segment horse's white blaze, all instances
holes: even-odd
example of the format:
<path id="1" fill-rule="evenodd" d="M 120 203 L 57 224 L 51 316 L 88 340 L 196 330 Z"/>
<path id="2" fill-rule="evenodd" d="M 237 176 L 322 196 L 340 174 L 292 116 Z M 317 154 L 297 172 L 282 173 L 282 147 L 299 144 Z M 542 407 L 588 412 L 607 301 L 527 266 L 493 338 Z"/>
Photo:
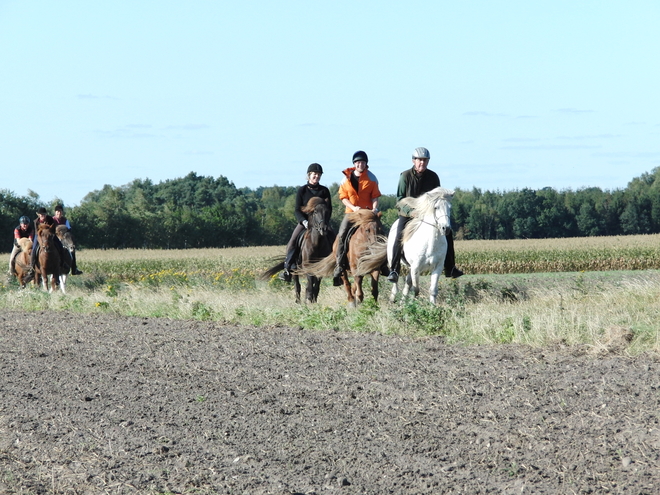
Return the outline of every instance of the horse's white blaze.
<path id="1" fill-rule="evenodd" d="M 416 297 L 419 292 L 419 278 L 422 273 L 430 273 L 431 277 L 429 292 L 429 298 L 432 304 L 436 302 L 439 278 L 444 268 L 444 263 L 447 251 L 447 244 L 446 235 L 450 228 L 450 210 L 453 191 L 437 188 L 409 202 L 416 206 L 412 216 L 420 221 L 416 230 L 403 246 L 403 254 L 406 259 L 401 261 L 409 266 L 409 273 L 406 278 L 403 289 L 403 295 L 407 296 L 411 289 Z M 391 265 L 395 236 L 391 234 L 388 238 L 387 255 L 389 264 Z M 398 283 L 394 283 L 390 299 L 394 300 L 398 292 Z M 398 225 L 398 220 L 391 226 L 391 232 L 396 232 Z M 409 225 L 415 220 L 411 219 Z"/>

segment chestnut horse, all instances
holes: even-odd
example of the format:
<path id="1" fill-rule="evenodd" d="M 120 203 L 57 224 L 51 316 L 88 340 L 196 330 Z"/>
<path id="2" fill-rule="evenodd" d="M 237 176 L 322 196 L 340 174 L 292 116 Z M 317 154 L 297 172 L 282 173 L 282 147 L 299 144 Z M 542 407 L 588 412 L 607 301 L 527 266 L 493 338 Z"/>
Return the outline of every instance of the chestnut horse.
<path id="1" fill-rule="evenodd" d="M 38 226 L 37 237 L 39 245 L 38 261 L 39 265 L 35 270 L 35 278 L 37 284 L 40 276 L 45 290 L 52 294 L 54 286 L 59 287 L 62 293 L 66 293 L 65 287 L 66 281 L 66 276 L 69 272 L 68 268 L 62 270 L 60 266 L 60 255 L 55 245 L 55 234 L 48 225 L 42 224 Z M 67 254 L 69 252 L 62 250 Z"/>
<path id="2" fill-rule="evenodd" d="M 30 260 L 33 243 L 31 239 L 26 237 L 27 238 L 22 238 L 17 241 L 21 249 L 21 251 L 15 256 L 15 270 L 18 282 L 21 288 L 25 287 L 29 280 L 25 280 L 27 275 L 30 271 Z"/>
<path id="3" fill-rule="evenodd" d="M 376 302 L 379 294 L 378 282 L 381 266 L 371 268 L 367 271 L 363 271 L 358 268 L 360 259 L 369 251 L 370 247 L 379 241 L 385 239 L 382 224 L 380 220 L 380 213 L 376 214 L 372 211 L 367 209 L 362 209 L 348 214 L 352 225 L 349 232 L 346 254 L 348 261 L 348 268 L 353 276 L 353 284 L 351 285 L 348 272 L 344 270 L 341 277 L 349 302 L 355 306 L 365 300 L 362 285 L 364 277 L 369 275 L 371 282 L 371 294 Z M 304 267 L 302 272 L 318 276 L 331 276 L 335 267 L 338 238 L 333 245 L 333 253 L 320 261 Z M 382 264 L 385 266 L 385 259 Z"/>
<path id="4" fill-rule="evenodd" d="M 329 208 L 324 199 L 318 197 L 314 197 L 308 200 L 308 204 L 300 209 L 308 215 L 308 227 L 303 233 L 299 244 L 300 250 L 296 263 L 298 268 L 292 272 L 295 289 L 295 299 L 298 304 L 301 300 L 301 292 L 300 275 L 307 275 L 306 301 L 310 303 L 317 303 L 321 279 L 318 277 L 304 272 L 304 267 L 308 264 L 320 260 L 332 252 L 333 231 L 329 228 L 328 218 Z M 281 271 L 284 267 L 283 261 L 264 272 L 261 279 L 268 279 Z"/>

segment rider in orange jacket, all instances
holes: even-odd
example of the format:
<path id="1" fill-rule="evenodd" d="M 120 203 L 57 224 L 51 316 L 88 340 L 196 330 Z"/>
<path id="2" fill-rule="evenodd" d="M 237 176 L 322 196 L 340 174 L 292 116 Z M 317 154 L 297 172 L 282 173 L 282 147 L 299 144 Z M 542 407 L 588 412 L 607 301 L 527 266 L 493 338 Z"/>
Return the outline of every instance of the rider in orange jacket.
<path id="1" fill-rule="evenodd" d="M 347 233 L 351 224 L 347 214 L 363 209 L 370 209 L 374 212 L 378 212 L 378 205 L 381 194 L 376 176 L 368 170 L 368 155 L 363 151 L 356 151 L 353 156 L 353 166 L 342 171 L 345 177 L 339 188 L 339 198 L 346 207 L 344 216 L 337 235 L 336 265 L 333 277 L 333 284 L 338 287 L 342 283 L 340 278 L 344 269 L 346 250 L 345 246 Z"/>

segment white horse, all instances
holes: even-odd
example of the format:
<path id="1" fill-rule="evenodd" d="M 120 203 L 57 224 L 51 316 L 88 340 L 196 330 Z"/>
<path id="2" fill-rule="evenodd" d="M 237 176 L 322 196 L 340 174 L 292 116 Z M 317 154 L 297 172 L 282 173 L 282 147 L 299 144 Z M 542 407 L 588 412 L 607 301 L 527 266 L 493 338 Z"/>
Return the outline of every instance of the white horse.
<path id="1" fill-rule="evenodd" d="M 405 227 L 402 240 L 403 246 L 403 253 L 402 262 L 409 266 L 409 271 L 403 289 L 403 297 L 407 296 L 411 288 L 415 297 L 419 294 L 419 280 L 421 273 L 431 273 L 430 287 L 430 302 L 435 304 L 438 291 L 439 278 L 444 268 L 444 264 L 448 246 L 446 236 L 450 231 L 450 212 L 454 191 L 438 187 L 416 198 L 404 198 L 396 204 L 399 208 L 406 207 L 412 210 L 410 219 Z M 396 235 L 389 235 L 387 245 L 387 253 L 388 263 L 391 267 L 393 248 L 396 241 Z M 390 301 L 394 301 L 398 292 L 398 282 L 393 285 Z M 398 218 L 390 229 L 390 233 L 397 233 Z"/>

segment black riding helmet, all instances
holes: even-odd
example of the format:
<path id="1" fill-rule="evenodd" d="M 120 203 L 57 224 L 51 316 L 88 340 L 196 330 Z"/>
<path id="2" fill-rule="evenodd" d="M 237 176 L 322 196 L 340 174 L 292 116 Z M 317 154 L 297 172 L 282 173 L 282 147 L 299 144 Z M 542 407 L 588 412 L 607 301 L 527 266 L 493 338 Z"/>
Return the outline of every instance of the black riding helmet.
<path id="1" fill-rule="evenodd" d="M 321 165 L 317 163 L 313 163 L 311 164 L 310 164 L 307 170 L 307 172 L 308 174 L 314 172 L 321 174 L 323 173 L 323 169 Z"/>
<path id="2" fill-rule="evenodd" d="M 368 164 L 368 157 L 365 151 L 356 151 L 353 156 L 352 163 L 354 163 L 357 161 L 364 161 Z"/>
<path id="3" fill-rule="evenodd" d="M 30 223 L 30 218 L 24 215 L 20 217 L 19 222 L 20 224 L 29 225 Z"/>

